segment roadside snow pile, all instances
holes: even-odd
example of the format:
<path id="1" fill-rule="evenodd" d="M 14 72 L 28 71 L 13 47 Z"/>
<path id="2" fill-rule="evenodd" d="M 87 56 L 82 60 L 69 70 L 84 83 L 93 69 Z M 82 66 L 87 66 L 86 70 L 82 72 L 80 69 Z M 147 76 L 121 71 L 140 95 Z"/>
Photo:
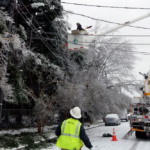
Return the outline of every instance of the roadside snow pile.
<path id="1" fill-rule="evenodd" d="M 32 127 L 30 128 L 25 128 L 16 130 L 10 129 L 12 130 L 4 130 L 0 131 L 0 136 L 3 135 L 7 134 L 14 135 L 19 135 L 19 134 L 28 132 L 29 133 L 37 133 L 38 129 L 37 131 L 37 128 Z M 58 125 L 53 125 L 51 126 L 46 126 L 44 127 L 44 131 L 43 132 L 51 131 L 51 130 L 57 126 Z"/>

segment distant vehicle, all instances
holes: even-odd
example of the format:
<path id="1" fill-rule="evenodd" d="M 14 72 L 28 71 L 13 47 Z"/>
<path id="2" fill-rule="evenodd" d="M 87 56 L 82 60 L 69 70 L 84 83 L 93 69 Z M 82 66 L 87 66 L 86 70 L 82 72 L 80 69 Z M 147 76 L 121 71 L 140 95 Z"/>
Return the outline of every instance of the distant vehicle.
<path id="1" fill-rule="evenodd" d="M 125 108 L 120 115 L 120 119 L 121 121 L 125 120 L 127 122 L 129 119 L 127 112 L 127 110 Z"/>
<path id="2" fill-rule="evenodd" d="M 121 122 L 119 117 L 118 114 L 107 114 L 105 118 L 105 126 L 110 125 L 120 125 Z"/>
<path id="3" fill-rule="evenodd" d="M 128 118 L 128 120 L 130 120 L 131 114 L 129 114 L 131 113 L 127 114 Z"/>

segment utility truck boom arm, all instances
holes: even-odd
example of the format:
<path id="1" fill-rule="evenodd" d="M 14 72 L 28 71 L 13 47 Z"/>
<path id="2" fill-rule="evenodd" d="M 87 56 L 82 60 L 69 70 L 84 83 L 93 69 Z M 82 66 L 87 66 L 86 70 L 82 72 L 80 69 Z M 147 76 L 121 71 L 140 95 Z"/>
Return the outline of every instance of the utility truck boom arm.
<path id="1" fill-rule="evenodd" d="M 91 34 L 86 34 L 86 31 L 80 31 L 80 33 L 78 34 L 70 34 L 68 37 L 68 49 L 71 50 L 75 50 L 80 49 L 78 50 L 85 49 L 89 49 L 89 44 L 86 43 L 91 43 L 95 38 L 96 37 L 89 35 Z M 105 35 L 112 32 L 124 27 L 125 27 L 133 23 L 137 22 L 146 18 L 150 16 L 150 13 L 148 13 L 146 14 L 131 20 L 123 23 L 107 30 L 100 32 L 99 32 L 95 35 Z"/>
<path id="2" fill-rule="evenodd" d="M 105 35 L 112 32 L 124 27 L 139 21 L 144 19 L 150 16 L 150 13 L 148 13 L 146 14 L 131 20 L 123 23 L 120 25 L 118 25 L 114 27 L 109 29 L 102 32 L 98 32 L 97 35 Z"/>

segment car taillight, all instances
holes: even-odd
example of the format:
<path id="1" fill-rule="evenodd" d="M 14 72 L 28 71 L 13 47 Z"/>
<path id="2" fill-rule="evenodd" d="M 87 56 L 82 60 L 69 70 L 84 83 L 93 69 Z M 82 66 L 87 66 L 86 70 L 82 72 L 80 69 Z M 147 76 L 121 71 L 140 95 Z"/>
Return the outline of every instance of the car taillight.
<path id="1" fill-rule="evenodd" d="M 145 116 L 145 118 L 148 118 L 148 116 Z"/>

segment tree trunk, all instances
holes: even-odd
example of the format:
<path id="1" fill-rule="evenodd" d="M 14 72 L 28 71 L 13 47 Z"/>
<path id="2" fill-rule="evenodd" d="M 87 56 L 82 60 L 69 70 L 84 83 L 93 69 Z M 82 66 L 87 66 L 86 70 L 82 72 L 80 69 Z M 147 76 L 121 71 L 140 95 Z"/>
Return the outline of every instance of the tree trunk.
<path id="1" fill-rule="evenodd" d="M 42 126 L 41 121 L 37 120 L 38 133 L 41 134 L 42 132 Z"/>

